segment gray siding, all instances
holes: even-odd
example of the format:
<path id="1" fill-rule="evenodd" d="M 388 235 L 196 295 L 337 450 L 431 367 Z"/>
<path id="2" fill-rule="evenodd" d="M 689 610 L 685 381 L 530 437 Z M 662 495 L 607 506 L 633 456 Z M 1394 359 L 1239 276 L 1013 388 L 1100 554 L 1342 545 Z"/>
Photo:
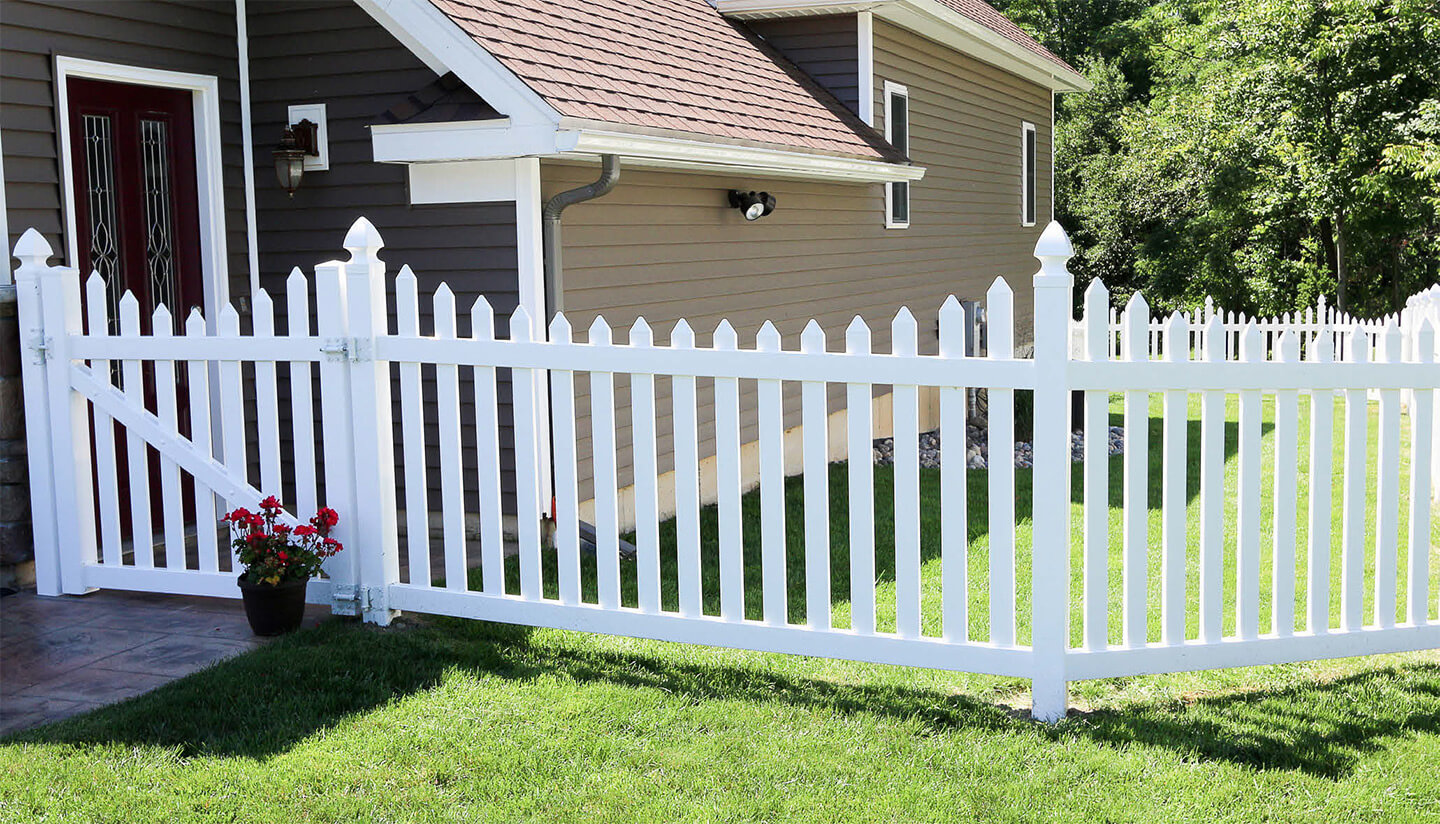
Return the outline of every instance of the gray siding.
<path id="1" fill-rule="evenodd" d="M 67 56 L 135 66 L 217 76 L 219 80 L 225 207 L 225 238 L 231 278 L 244 282 L 247 265 L 236 33 L 232 0 L 6 0 L 0 13 L 0 126 L 3 130 L 5 192 L 10 238 L 5 239 L 8 250 L 27 227 L 39 229 L 63 259 L 66 247 L 63 212 L 68 192 L 62 191 L 54 69 L 54 56 Z"/>
<path id="2" fill-rule="evenodd" d="M 764 19 L 748 21 L 747 25 L 830 92 L 854 113 L 859 114 L 858 39 L 856 15 L 838 15 Z"/>
<path id="3" fill-rule="evenodd" d="M 262 286 L 273 293 L 282 295 L 284 279 L 295 265 L 309 272 L 317 262 L 346 257 L 340 243 L 355 218 L 366 216 L 382 234 L 391 280 L 400 266 L 409 264 L 419 280 L 422 335 L 433 331 L 430 294 L 444 281 L 456 293 L 460 335 L 469 335 L 469 309 L 483 293 L 500 317 L 496 329 L 508 329 L 506 319 L 518 304 L 518 286 L 514 203 L 409 207 L 405 166 L 373 163 L 368 126 L 380 121 L 385 112 L 437 78 L 435 74 L 358 7 L 345 0 L 250 3 L 251 68 Z M 279 188 L 271 166 L 270 150 L 280 137 L 289 104 L 325 102 L 329 132 L 330 170 L 307 173 L 292 199 Z M 431 503 L 438 502 L 439 464 L 431 372 L 426 371 L 426 385 Z M 462 426 L 469 501 L 474 507 L 474 426 Z M 513 487 L 513 447 L 509 425 L 502 428 L 502 474 L 508 497 Z M 473 420 L 473 395 L 467 370 L 463 370 L 462 419 Z M 505 380 L 500 387 L 508 418 L 509 388 Z M 396 392 L 395 420 L 399 421 L 399 396 Z"/>

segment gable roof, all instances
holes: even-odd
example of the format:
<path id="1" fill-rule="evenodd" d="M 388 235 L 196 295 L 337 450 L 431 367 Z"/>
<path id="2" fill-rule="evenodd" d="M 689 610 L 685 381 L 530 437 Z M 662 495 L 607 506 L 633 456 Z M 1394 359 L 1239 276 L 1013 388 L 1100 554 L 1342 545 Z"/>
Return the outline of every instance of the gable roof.
<path id="1" fill-rule="evenodd" d="M 432 0 L 433 4 L 565 117 L 583 120 L 779 146 L 802 150 L 893 161 L 903 161 L 873 129 L 746 27 L 722 16 L 706 0 Z"/>

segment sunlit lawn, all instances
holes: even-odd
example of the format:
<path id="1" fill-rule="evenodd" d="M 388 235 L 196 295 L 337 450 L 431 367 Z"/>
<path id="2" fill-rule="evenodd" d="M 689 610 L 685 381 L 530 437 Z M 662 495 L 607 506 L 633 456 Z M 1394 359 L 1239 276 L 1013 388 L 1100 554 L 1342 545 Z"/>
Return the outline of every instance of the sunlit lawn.
<path id="1" fill-rule="evenodd" d="M 501 821 L 839 820 L 1388 821 L 1440 819 L 1440 658 L 1429 653 L 1072 684 L 1072 716 L 1052 727 L 1026 719 L 1027 681 L 736 651 L 428 618 L 383 631 L 337 620 L 108 709 L 17 736 L 0 745 L 0 821 Z M 970 473 L 971 636 L 984 639 L 988 623 L 985 471 Z M 922 474 L 926 632 L 939 632 L 938 472 Z M 876 470 L 880 626 L 893 627 L 891 472 Z M 849 619 L 843 466 L 832 467 L 832 587 L 837 624 Z M 1019 613 L 1023 640 L 1028 638 L 1030 472 L 1017 471 Z M 799 483 L 788 488 L 792 620 L 805 619 Z M 758 501 L 746 497 L 747 612 L 759 617 Z M 1119 641 L 1119 458 L 1111 458 L 1112 640 Z M 1151 636 L 1158 639 L 1159 487 L 1151 484 Z M 1267 402 L 1261 544 L 1269 553 L 1273 455 Z M 1196 592 L 1198 465 L 1190 467 L 1189 598 Z M 706 600 L 716 612 L 714 509 L 705 514 Z M 1301 460 L 1298 615 L 1304 614 L 1306 460 Z M 1233 625 L 1233 510 L 1226 513 L 1227 628 Z M 674 606 L 673 524 L 666 524 L 665 603 Z M 1076 530 L 1072 592 L 1079 596 L 1079 465 L 1074 474 Z M 1226 469 L 1236 472 L 1232 403 Z M 1339 540 L 1341 495 L 1336 483 L 1332 534 Z M 1161 432 L 1157 403 L 1150 425 L 1157 458 Z M 1191 457 L 1198 451 L 1198 410 L 1192 409 Z M 1268 616 L 1268 556 L 1261 581 Z M 1301 436 L 1308 435 L 1308 407 L 1302 402 Z M 626 595 L 633 603 L 633 573 L 626 569 Z M 1338 589 L 1333 590 L 1331 616 L 1338 622 Z M 1337 405 L 1336 462 L 1341 467 Z M 1335 542 L 1331 570 L 1341 571 Z"/>

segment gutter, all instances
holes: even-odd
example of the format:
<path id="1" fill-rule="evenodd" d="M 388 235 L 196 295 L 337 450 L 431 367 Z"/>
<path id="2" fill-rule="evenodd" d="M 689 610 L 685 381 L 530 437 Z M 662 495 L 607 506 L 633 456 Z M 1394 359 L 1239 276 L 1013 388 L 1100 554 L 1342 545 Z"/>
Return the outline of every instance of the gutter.
<path id="1" fill-rule="evenodd" d="M 601 174 L 595 182 L 556 194 L 544 204 L 541 219 L 542 223 L 543 267 L 546 277 L 547 305 L 554 314 L 563 311 L 563 275 L 560 231 L 562 212 L 570 206 L 603 197 L 613 189 L 620 177 L 620 165 L 619 156 L 614 154 L 603 154 Z"/>

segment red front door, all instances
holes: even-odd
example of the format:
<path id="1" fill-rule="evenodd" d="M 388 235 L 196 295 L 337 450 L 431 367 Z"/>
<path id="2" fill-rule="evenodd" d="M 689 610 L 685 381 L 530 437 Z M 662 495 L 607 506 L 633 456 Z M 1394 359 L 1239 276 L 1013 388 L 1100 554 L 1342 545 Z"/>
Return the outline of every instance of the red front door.
<path id="1" fill-rule="evenodd" d="M 151 312 L 163 303 L 180 325 L 191 307 L 203 307 L 193 99 L 190 91 L 85 79 L 68 80 L 69 121 L 79 266 L 86 278 L 91 270 L 98 272 L 110 289 L 113 324 L 121 294 L 132 290 L 140 304 L 142 325 L 148 331 Z"/>
<path id="2" fill-rule="evenodd" d="M 85 79 L 68 80 L 70 143 L 79 267 L 85 280 L 96 271 L 107 283 L 110 334 L 118 334 L 120 299 L 128 290 L 139 302 L 141 333 L 150 334 L 155 307 L 165 304 L 173 318 L 172 332 L 179 333 L 191 308 L 204 308 L 197 189 L 193 95 L 190 91 Z M 133 535 L 126 441 L 116 426 L 116 455 L 120 521 L 124 537 Z M 176 392 L 182 434 L 188 434 L 188 392 L 180 369 L 180 385 L 156 386 L 152 365 L 142 368 L 146 408 L 156 411 L 156 391 Z M 166 504 L 160 493 L 158 453 L 147 448 L 152 531 L 159 528 Z M 184 493 L 187 522 L 191 513 L 189 477 L 185 477 Z M 120 364 L 112 364 L 111 381 L 122 384 Z M 146 545 L 136 540 L 137 557 Z M 97 462 L 111 457 L 96 454 Z"/>

